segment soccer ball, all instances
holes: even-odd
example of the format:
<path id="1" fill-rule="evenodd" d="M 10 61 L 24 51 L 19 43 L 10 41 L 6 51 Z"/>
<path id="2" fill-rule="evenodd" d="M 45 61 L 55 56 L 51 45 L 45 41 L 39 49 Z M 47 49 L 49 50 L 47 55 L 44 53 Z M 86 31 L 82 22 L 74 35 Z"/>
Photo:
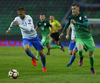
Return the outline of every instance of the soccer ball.
<path id="1" fill-rule="evenodd" d="M 15 69 L 13 69 L 8 72 L 8 77 L 12 79 L 14 79 L 18 78 L 19 74 L 19 72 Z"/>

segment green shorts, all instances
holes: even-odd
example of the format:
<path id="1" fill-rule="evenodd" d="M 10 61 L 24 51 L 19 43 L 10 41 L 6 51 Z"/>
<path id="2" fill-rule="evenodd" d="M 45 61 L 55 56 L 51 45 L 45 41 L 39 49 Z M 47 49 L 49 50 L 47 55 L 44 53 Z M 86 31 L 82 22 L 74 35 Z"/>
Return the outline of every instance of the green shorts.
<path id="1" fill-rule="evenodd" d="M 49 38 L 45 37 L 43 37 L 41 41 L 42 41 L 42 44 L 46 46 L 50 44 L 50 36 Z"/>
<path id="2" fill-rule="evenodd" d="M 76 45 L 77 47 L 80 43 L 81 44 L 85 47 L 86 47 L 88 51 L 95 51 L 96 50 L 95 47 L 94 41 L 92 37 L 88 39 L 84 39 L 76 38 Z"/>

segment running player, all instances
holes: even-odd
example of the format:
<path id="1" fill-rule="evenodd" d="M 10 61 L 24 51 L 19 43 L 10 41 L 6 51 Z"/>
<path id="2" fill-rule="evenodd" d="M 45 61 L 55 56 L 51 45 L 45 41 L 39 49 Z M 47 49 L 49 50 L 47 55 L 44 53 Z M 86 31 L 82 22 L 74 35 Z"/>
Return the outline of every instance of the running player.
<path id="1" fill-rule="evenodd" d="M 44 45 L 49 49 L 57 49 L 57 48 L 62 50 L 63 52 L 64 50 L 63 46 L 54 45 L 50 46 L 50 36 L 53 30 L 53 26 L 50 24 L 50 22 L 45 19 L 45 15 L 43 14 L 41 14 L 40 17 L 40 19 L 37 24 L 36 29 L 37 31 L 40 27 L 42 34 L 42 44 Z M 39 54 L 38 52 L 36 58 L 38 59 L 39 58 Z M 52 29 L 50 33 L 49 27 L 51 27 Z"/>
<path id="2" fill-rule="evenodd" d="M 94 70 L 94 58 L 93 51 L 95 51 L 95 48 L 94 41 L 91 34 L 89 24 L 88 26 L 88 21 L 86 16 L 85 13 L 81 12 L 80 13 L 80 8 L 78 4 L 73 4 L 72 7 L 72 15 L 70 15 L 68 21 L 65 26 L 62 33 L 60 34 L 59 38 L 61 38 L 62 37 L 64 32 L 68 26 L 71 24 L 69 23 L 73 23 L 74 24 L 75 32 L 76 46 L 77 46 L 79 55 L 80 55 L 79 66 L 81 66 L 83 61 L 83 46 L 86 47 L 89 52 L 89 57 L 91 68 L 90 67 L 92 74 L 96 74 L 96 72 Z"/>
<path id="3" fill-rule="evenodd" d="M 67 40 L 69 38 L 69 34 L 70 28 L 72 32 L 71 33 L 71 40 L 69 46 L 69 54 L 72 55 L 70 59 L 70 61 L 66 67 L 70 67 L 71 65 L 74 61 L 76 57 L 77 50 L 75 38 L 75 32 L 74 25 L 71 23 L 67 29 L 67 33 L 66 38 Z"/>
<path id="4" fill-rule="evenodd" d="M 55 40 L 55 44 L 58 45 L 60 45 L 59 40 L 59 35 L 58 31 L 62 28 L 60 23 L 56 20 L 54 19 L 54 15 L 52 13 L 49 18 L 50 18 L 50 21 L 49 21 L 52 25 L 54 29 L 53 30 L 51 34 L 50 42 L 53 42 L 51 41 Z M 49 48 L 47 54 L 50 55 L 50 50 Z M 49 28 L 51 32 L 51 27 L 49 27 Z"/>
<path id="5" fill-rule="evenodd" d="M 32 58 L 32 63 L 35 67 L 36 65 L 36 61 L 34 55 L 31 53 L 30 48 L 31 43 L 35 48 L 37 51 L 38 49 L 39 55 L 40 53 L 42 63 L 43 67 L 42 65 L 43 72 L 47 72 L 46 65 L 46 60 L 45 56 L 43 52 L 43 44 L 42 46 L 41 41 L 38 35 L 37 34 L 36 29 L 35 31 L 33 21 L 30 15 L 26 15 L 25 12 L 24 8 L 18 8 L 17 12 L 19 16 L 17 17 L 15 17 L 15 18 L 12 22 L 10 26 L 6 32 L 7 36 L 14 24 L 15 25 L 16 25 L 20 28 L 22 36 L 22 45 L 24 49 L 26 54 Z"/>

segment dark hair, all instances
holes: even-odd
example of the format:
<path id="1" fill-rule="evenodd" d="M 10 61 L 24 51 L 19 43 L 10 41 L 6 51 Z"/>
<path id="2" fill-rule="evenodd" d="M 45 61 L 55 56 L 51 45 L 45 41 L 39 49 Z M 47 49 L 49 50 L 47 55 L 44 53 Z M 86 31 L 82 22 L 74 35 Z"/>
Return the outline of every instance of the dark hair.
<path id="1" fill-rule="evenodd" d="M 75 3 L 73 3 L 72 6 L 76 6 L 80 8 L 80 5 L 79 5 Z"/>
<path id="2" fill-rule="evenodd" d="M 42 13 L 39 15 L 43 15 L 46 16 L 44 15 L 46 14 Z"/>
<path id="3" fill-rule="evenodd" d="M 50 14 L 50 16 L 55 16 L 52 14 Z"/>
<path id="4" fill-rule="evenodd" d="M 18 11 L 24 11 L 26 10 L 22 7 L 20 7 L 19 6 Z"/>

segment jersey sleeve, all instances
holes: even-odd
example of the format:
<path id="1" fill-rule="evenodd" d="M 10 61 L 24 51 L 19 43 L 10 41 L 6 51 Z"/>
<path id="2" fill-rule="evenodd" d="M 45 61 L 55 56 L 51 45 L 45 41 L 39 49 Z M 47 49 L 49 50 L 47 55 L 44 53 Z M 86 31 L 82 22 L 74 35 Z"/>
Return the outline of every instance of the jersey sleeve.
<path id="1" fill-rule="evenodd" d="M 83 21 L 88 21 L 87 17 L 85 13 L 83 13 Z"/>
<path id="2" fill-rule="evenodd" d="M 63 34 L 69 26 L 70 24 L 70 19 L 71 19 L 69 15 L 69 18 L 62 32 Z"/>
<path id="3" fill-rule="evenodd" d="M 48 20 L 48 26 L 51 27 L 52 27 L 52 25 Z"/>
<path id="4" fill-rule="evenodd" d="M 22 25 L 19 25 L 20 28 L 24 30 L 30 31 L 34 28 L 33 21 L 31 17 L 30 16 L 27 20 L 27 25 L 26 26 Z"/>
<path id="5" fill-rule="evenodd" d="M 14 21 L 17 21 L 17 17 L 16 16 L 12 22 L 11 21 L 10 27 L 13 27 L 14 25 Z"/>
<path id="6" fill-rule="evenodd" d="M 58 27 L 61 26 L 61 25 L 57 20 L 56 22 Z"/>
<path id="7" fill-rule="evenodd" d="M 39 26 L 39 21 L 38 21 L 36 26 L 40 27 Z"/>
<path id="8" fill-rule="evenodd" d="M 82 23 L 80 22 L 76 22 L 76 24 L 81 26 L 88 27 L 88 20 L 86 15 L 85 14 L 84 12 L 82 15 Z"/>

